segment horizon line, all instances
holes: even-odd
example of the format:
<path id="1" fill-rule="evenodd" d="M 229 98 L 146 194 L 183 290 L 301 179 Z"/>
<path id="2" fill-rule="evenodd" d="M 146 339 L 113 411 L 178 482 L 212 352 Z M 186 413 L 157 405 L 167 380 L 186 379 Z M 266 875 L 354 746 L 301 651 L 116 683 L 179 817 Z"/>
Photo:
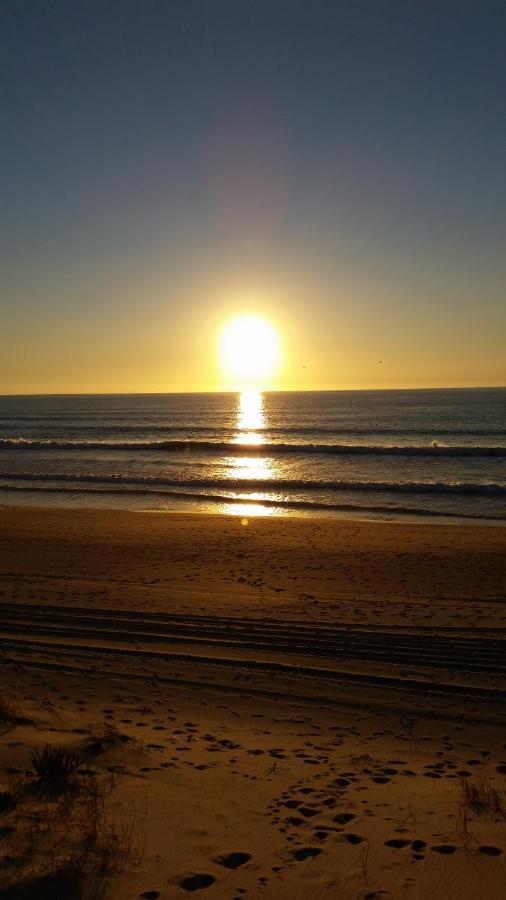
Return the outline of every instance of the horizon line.
<path id="1" fill-rule="evenodd" d="M 266 394 L 299 393 L 332 393 L 363 392 L 395 392 L 453 390 L 506 390 L 506 385 L 449 385 L 381 388 L 331 388 L 297 389 L 287 388 L 267 389 L 250 387 L 222 390 L 203 390 L 127 391 L 87 391 L 7 393 L 0 393 L 0 398 L 17 397 L 53 397 L 136 396 L 198 395 L 214 394 L 218 395 L 239 394 L 250 392 Z"/>

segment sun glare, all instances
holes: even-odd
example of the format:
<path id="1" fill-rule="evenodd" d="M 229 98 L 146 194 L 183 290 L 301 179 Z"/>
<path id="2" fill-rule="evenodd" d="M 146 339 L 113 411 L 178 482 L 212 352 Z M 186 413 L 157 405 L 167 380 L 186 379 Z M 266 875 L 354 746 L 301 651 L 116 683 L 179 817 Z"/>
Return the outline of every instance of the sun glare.
<path id="1" fill-rule="evenodd" d="M 233 319 L 226 324 L 221 332 L 219 345 L 221 362 L 228 375 L 238 381 L 256 385 L 273 375 L 280 363 L 280 347 L 278 334 L 275 329 L 267 320 L 255 315 L 243 315 Z"/>

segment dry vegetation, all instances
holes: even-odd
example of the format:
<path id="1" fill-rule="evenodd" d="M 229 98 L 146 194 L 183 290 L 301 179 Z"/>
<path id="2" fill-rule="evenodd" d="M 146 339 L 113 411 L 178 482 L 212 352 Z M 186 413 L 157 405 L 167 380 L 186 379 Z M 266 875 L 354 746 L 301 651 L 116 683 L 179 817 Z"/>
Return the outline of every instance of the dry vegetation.
<path id="1" fill-rule="evenodd" d="M 467 810 L 471 810 L 478 815 L 489 814 L 499 817 L 504 817 L 505 814 L 504 801 L 500 794 L 488 778 L 483 777 L 477 780 L 462 779 L 462 791 L 463 795 L 462 804 Z"/>
<path id="2" fill-rule="evenodd" d="M 460 832 L 463 843 L 467 847 L 470 837 L 469 824 L 472 815 L 489 817 L 497 820 L 506 818 L 506 807 L 504 799 L 488 778 L 482 777 L 474 780 L 465 778 L 461 779 L 461 797 L 459 805 Z"/>
<path id="3" fill-rule="evenodd" d="M 110 875 L 122 870 L 127 861 L 140 856 L 140 848 L 135 842 L 136 823 L 134 810 L 125 808 L 118 798 L 119 779 L 114 775 L 101 773 L 82 764 L 86 754 L 81 750 L 47 745 L 40 750 L 34 750 L 31 755 L 32 771 L 12 778 L 6 790 L 0 793 L 0 835 L 2 839 L 2 853 L 0 859 L 0 895 L 3 900 L 23 900 L 36 897 L 40 900 L 78 900 L 95 900 L 100 897 Z M 113 739 L 110 730 L 103 729 L 98 735 L 92 735 L 86 746 L 92 745 L 97 756 L 97 742 L 107 737 L 105 750 Z"/>
<path id="4" fill-rule="evenodd" d="M 41 781 L 56 780 L 64 781 L 81 765 L 81 755 L 74 750 L 63 747 L 46 745 L 43 750 L 35 749 L 32 751 L 30 759 L 32 766 Z"/>

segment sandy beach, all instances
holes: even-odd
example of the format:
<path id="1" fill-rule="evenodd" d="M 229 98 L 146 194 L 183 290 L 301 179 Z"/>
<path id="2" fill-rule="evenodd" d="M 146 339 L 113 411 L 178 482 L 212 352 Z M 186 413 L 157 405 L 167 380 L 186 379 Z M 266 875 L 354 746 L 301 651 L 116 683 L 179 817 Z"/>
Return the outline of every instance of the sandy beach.
<path id="1" fill-rule="evenodd" d="M 504 897 L 506 847 L 506 530 L 500 527 L 435 525 L 162 514 L 101 510 L 0 507 L 0 618 L 2 677 L 0 725 L 0 897 L 73 897 L 81 887 L 64 862 L 72 853 L 71 827 L 60 833 L 56 822 L 33 842 L 33 820 L 42 814 L 34 798 L 32 752 L 52 743 L 80 753 L 78 778 L 110 783 L 110 816 L 124 825 L 116 862 L 103 878 L 107 898 L 180 898 L 192 893 L 211 898 L 257 898 Z M 31 818 L 32 852 L 27 855 L 27 821 Z"/>

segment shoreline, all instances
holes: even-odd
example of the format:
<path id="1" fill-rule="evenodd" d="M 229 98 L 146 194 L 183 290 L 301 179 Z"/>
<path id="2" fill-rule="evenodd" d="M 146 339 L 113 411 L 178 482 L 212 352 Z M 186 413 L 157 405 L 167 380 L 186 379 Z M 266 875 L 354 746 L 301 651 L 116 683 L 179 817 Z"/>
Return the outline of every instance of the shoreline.
<path id="1" fill-rule="evenodd" d="M 13 493 L 20 489 L 7 487 L 0 489 L 0 508 L 83 510 L 135 512 L 153 512 L 178 515 L 182 514 L 206 516 L 264 518 L 276 520 L 290 520 L 337 522 L 350 521 L 392 524 L 430 524 L 506 528 L 506 517 L 450 513 L 436 510 L 417 510 L 403 511 L 394 507 L 387 509 L 383 508 L 352 506 L 346 504 L 331 506 L 324 503 L 303 502 L 297 509 L 291 502 L 255 499 L 249 500 L 219 497 L 213 502 L 212 495 L 203 495 L 201 500 L 197 500 L 193 494 L 191 500 L 182 493 L 180 501 L 171 497 L 172 506 L 145 506 L 145 495 L 139 492 L 142 501 L 137 506 L 131 496 L 122 503 L 117 501 L 115 505 L 109 505 L 111 496 L 121 497 L 120 492 L 112 491 L 75 490 L 75 494 L 81 496 L 81 501 L 74 499 L 74 494 L 67 490 L 34 488 L 20 493 L 15 504 L 1 498 L 1 490 Z M 94 496 L 108 497 L 105 503 L 85 502 L 83 498 Z M 47 493 L 43 503 L 39 496 L 32 499 L 31 493 L 38 495 Z M 60 499 L 62 495 L 68 498 L 65 503 Z M 151 491 L 154 497 L 157 491 Z"/>
<path id="2" fill-rule="evenodd" d="M 282 521 L 353 525 L 355 523 L 370 524 L 374 526 L 423 526 L 485 528 L 506 529 L 506 519 L 479 517 L 454 516 L 429 512 L 397 515 L 387 519 L 382 513 L 375 514 L 372 508 L 371 514 L 347 515 L 344 509 L 339 513 L 333 510 L 327 515 L 319 515 L 324 509 L 316 508 L 314 512 L 298 512 L 288 507 L 280 513 L 269 510 L 268 512 L 248 512 L 248 507 L 261 506 L 263 501 L 231 501 L 231 505 L 244 507 L 243 511 L 231 512 L 208 509 L 192 509 L 191 505 L 181 503 L 181 508 L 114 506 L 65 503 L 5 503 L 0 497 L 0 510 L 58 510 L 62 512 L 78 511 L 129 514 L 157 514 L 165 516 L 188 516 L 223 519 L 237 519 Z"/>

